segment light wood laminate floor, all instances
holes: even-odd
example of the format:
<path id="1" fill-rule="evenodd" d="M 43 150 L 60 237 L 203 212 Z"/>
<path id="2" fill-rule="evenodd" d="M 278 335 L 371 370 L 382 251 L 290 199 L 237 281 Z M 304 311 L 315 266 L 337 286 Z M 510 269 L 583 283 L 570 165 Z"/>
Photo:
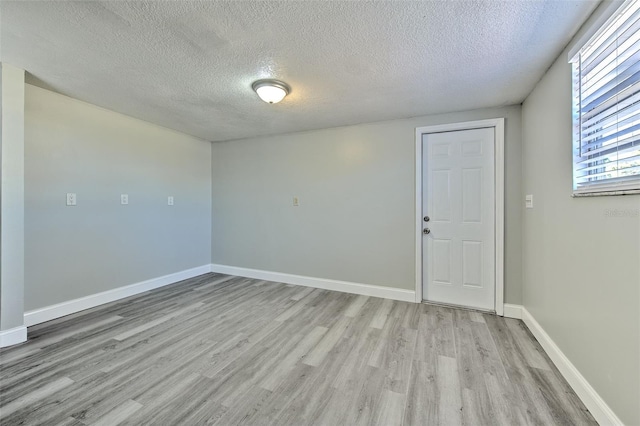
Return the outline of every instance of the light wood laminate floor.
<path id="1" fill-rule="evenodd" d="M 0 352 L 0 413 L 2 425 L 129 425 L 152 424 L 162 425 L 239 424 L 270 425 L 547 425 L 596 424 L 591 416 L 521 321 L 471 311 L 408 303 L 209 273 L 186 281 L 29 328 L 29 342 Z"/>

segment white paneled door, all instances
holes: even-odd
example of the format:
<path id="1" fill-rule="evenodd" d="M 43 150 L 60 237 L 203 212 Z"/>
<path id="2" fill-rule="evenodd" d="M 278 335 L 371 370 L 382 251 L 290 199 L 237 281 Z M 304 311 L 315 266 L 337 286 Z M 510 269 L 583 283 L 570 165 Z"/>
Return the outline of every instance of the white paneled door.
<path id="1" fill-rule="evenodd" d="M 422 136 L 423 204 L 422 208 L 423 216 L 423 299 L 430 301 L 495 311 L 495 194 L 494 151 L 495 129 L 491 127 L 468 130 L 426 134 Z"/>

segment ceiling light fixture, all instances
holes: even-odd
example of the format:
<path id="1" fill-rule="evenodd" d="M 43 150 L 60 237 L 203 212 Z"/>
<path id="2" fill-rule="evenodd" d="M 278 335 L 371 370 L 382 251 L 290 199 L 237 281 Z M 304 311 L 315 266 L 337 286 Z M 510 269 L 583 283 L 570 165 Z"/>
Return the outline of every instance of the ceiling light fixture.
<path id="1" fill-rule="evenodd" d="M 256 92 L 261 99 L 266 102 L 272 104 L 280 102 L 282 99 L 290 93 L 290 87 L 284 82 L 272 79 L 256 80 L 252 85 L 252 89 Z"/>

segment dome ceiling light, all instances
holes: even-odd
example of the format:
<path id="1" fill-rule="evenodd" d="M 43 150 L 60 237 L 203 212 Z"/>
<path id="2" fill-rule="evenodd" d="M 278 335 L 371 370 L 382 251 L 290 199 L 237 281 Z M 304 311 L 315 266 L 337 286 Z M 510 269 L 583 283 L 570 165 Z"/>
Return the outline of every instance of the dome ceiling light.
<path id="1" fill-rule="evenodd" d="M 284 82 L 272 79 L 263 79 L 255 81 L 252 85 L 252 88 L 264 102 L 272 104 L 280 102 L 286 96 L 290 93 L 290 87 Z"/>

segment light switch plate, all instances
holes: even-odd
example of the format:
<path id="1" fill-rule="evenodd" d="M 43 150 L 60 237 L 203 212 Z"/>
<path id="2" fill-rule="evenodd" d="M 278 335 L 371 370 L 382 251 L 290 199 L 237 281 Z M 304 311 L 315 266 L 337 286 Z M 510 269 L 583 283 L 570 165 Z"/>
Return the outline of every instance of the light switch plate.
<path id="1" fill-rule="evenodd" d="M 169 206 L 173 206 L 174 204 L 174 197 L 172 196 L 168 196 L 168 204 Z"/>
<path id="2" fill-rule="evenodd" d="M 121 194 L 121 204 L 123 205 L 127 205 L 129 203 L 128 194 Z"/>
<path id="3" fill-rule="evenodd" d="M 76 193 L 67 193 L 66 196 L 66 205 L 69 206 L 76 206 L 77 204 L 77 200 Z"/>
<path id="4" fill-rule="evenodd" d="M 297 206 L 295 207 L 299 206 L 299 201 L 298 197 L 293 197 L 293 206 Z"/>
<path id="5" fill-rule="evenodd" d="M 527 194 L 525 198 L 525 207 L 529 209 L 533 208 L 533 195 L 529 194 Z"/>

